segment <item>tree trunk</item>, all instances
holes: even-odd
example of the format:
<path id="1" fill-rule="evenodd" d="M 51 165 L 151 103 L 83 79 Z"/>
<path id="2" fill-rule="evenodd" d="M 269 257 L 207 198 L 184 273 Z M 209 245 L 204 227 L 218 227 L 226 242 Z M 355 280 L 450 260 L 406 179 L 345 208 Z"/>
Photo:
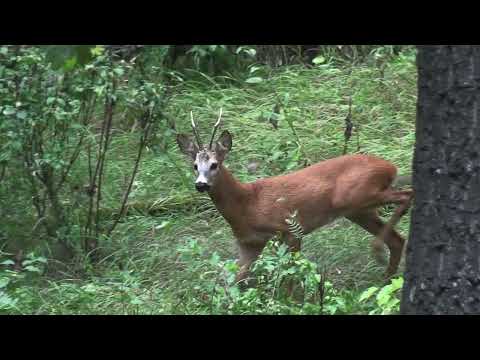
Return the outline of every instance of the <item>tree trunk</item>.
<path id="1" fill-rule="evenodd" d="M 413 167 L 413 185 L 415 192 L 415 204 L 412 214 L 410 238 L 407 250 L 405 281 L 401 305 L 401 314 L 480 314 L 480 120 L 480 46 L 421 46 L 418 50 L 418 93 L 416 139 Z"/>

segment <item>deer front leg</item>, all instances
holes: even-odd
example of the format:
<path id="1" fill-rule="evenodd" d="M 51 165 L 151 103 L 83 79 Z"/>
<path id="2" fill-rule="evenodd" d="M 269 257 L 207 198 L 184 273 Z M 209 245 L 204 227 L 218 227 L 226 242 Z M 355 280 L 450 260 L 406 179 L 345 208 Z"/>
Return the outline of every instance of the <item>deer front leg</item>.
<path id="1" fill-rule="evenodd" d="M 299 252 L 301 249 L 301 239 L 297 238 L 290 233 L 283 233 L 282 236 L 282 240 L 286 243 L 289 248 L 290 251 L 293 252 Z"/>
<path id="2" fill-rule="evenodd" d="M 239 246 L 239 261 L 238 259 L 239 270 L 236 277 L 236 282 L 245 282 L 245 281 L 249 274 L 249 270 L 252 263 L 256 260 L 263 250 L 264 246 L 254 246 L 240 243 Z"/>
<path id="3" fill-rule="evenodd" d="M 292 253 L 301 251 L 301 239 L 297 238 L 290 233 L 283 233 L 282 235 L 282 239 L 287 245 Z M 291 279 L 290 279 L 287 284 L 287 293 L 288 297 L 292 297 L 294 290 L 295 286 L 295 282 Z"/>

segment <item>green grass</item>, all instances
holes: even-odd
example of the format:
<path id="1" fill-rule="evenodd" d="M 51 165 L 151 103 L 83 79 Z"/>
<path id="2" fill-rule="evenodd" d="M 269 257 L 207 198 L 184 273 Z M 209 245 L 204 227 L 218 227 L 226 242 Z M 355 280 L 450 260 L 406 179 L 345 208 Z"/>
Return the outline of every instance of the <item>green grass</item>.
<path id="1" fill-rule="evenodd" d="M 352 120 L 359 128 L 360 151 L 380 156 L 397 164 L 400 174 L 410 173 L 414 141 L 416 93 L 416 69 L 412 52 L 395 57 L 387 65 L 382 79 L 377 68 L 364 65 L 344 68 L 328 64 L 309 69 L 297 65 L 277 70 L 261 83 L 223 88 L 209 83 L 187 82 L 173 98 L 167 111 L 176 117 L 178 131 L 190 133 L 189 113 L 192 109 L 204 139 L 208 138 L 219 111 L 223 106 L 224 129 L 228 129 L 234 136 L 233 150 L 226 161 L 227 166 L 240 181 L 252 181 L 261 177 L 277 175 L 302 167 L 303 157 L 298 157 L 297 145 L 285 118 L 281 119 L 277 131 L 261 115 L 272 110 L 277 98 L 284 99 L 284 115 L 292 121 L 307 157 L 313 161 L 319 161 L 341 155 L 343 150 L 344 120 L 348 113 L 348 97 L 353 97 Z M 71 267 L 60 275 L 44 277 L 33 286 L 18 289 L 17 313 L 46 313 L 50 314 L 197 313 L 194 298 L 185 305 L 178 305 L 178 295 L 181 288 L 194 287 L 202 274 L 187 273 L 178 259 L 178 249 L 194 239 L 206 249 L 205 260 L 216 250 L 222 260 L 236 258 L 236 251 L 233 236 L 228 226 L 212 205 L 209 198 L 194 191 L 192 165 L 177 150 L 173 134 L 165 128 L 159 129 L 169 136 L 163 139 L 165 151 L 149 149 L 146 153 L 130 199 L 131 206 L 128 217 L 117 228 L 112 238 L 101 243 L 104 258 L 96 268 L 76 273 Z M 360 292 L 371 286 L 379 286 L 384 269 L 375 263 L 370 250 L 371 235 L 345 220 L 339 220 L 305 237 L 303 243 L 304 254 L 311 261 L 327 268 L 329 279 L 336 289 Z M 108 159 L 105 188 L 105 207 L 114 209 L 118 208 L 127 173 L 136 154 L 132 151 L 134 138 L 129 133 L 118 133 L 112 144 L 112 157 Z M 397 228 L 404 236 L 408 235 L 409 220 L 406 215 Z M 248 174 L 247 166 L 252 160 L 261 164 L 255 174 Z M 357 152 L 357 132 L 349 143 L 349 153 Z M 82 270 L 85 264 L 80 261 L 78 268 Z M 383 210 L 383 214 L 387 219 L 390 213 Z M 85 171 L 80 167 L 74 171 Z"/>

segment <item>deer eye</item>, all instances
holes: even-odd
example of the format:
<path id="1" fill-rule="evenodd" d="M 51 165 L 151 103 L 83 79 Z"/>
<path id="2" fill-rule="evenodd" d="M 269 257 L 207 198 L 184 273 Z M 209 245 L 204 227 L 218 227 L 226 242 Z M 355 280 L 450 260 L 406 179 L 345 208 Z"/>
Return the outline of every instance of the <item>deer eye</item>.
<path id="1" fill-rule="evenodd" d="M 198 169 L 198 168 L 197 164 L 194 164 L 194 168 L 196 172 Z"/>
<path id="2" fill-rule="evenodd" d="M 217 169 L 218 165 L 217 163 L 213 163 L 210 168 L 212 170 L 213 170 Z"/>

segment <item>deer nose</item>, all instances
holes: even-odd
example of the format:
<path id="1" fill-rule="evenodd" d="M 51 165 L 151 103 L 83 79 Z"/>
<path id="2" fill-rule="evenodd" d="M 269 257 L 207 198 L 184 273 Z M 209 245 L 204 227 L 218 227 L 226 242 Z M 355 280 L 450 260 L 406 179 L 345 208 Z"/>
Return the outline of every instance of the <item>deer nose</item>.
<path id="1" fill-rule="evenodd" d="M 210 188 L 210 187 L 207 183 L 201 182 L 197 182 L 195 185 L 196 189 L 200 192 L 204 192 L 209 190 Z"/>

